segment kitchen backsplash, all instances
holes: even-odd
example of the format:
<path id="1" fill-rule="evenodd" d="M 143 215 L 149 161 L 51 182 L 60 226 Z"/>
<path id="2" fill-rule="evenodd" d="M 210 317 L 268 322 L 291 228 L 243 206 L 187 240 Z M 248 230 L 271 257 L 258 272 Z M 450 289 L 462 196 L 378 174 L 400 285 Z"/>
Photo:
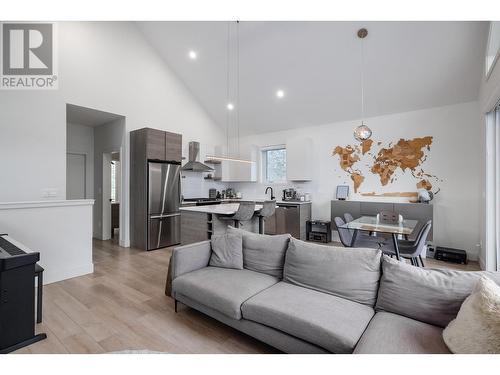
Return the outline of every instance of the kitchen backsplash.
<path id="1" fill-rule="evenodd" d="M 311 182 L 295 182 L 275 184 L 250 182 L 237 182 L 229 183 L 204 179 L 205 174 L 194 172 L 182 171 L 181 188 L 182 193 L 185 198 L 197 198 L 208 197 L 208 192 L 210 188 L 214 188 L 220 191 L 229 187 L 238 192 L 242 192 L 243 199 L 262 198 L 270 197 L 270 194 L 265 194 L 266 187 L 271 186 L 275 195 L 278 200 L 282 198 L 282 190 L 288 188 L 294 188 L 302 193 L 311 193 L 311 200 L 314 195 Z"/>

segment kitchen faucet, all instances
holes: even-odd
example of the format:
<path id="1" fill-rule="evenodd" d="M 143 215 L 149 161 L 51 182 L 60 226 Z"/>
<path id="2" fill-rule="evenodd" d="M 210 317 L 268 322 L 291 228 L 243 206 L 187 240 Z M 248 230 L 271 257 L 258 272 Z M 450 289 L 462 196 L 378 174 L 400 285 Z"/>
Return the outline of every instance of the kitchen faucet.
<path id="1" fill-rule="evenodd" d="M 267 194 L 269 189 L 270 189 L 271 193 L 271 200 L 275 200 L 275 197 L 273 192 L 273 188 L 269 186 L 269 187 L 266 188 L 265 193 L 266 194 Z"/>

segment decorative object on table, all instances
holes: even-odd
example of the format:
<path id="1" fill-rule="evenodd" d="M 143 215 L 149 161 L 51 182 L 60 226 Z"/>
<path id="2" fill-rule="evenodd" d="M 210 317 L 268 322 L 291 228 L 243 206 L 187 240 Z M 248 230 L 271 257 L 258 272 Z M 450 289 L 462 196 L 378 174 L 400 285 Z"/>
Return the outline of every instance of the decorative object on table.
<path id="1" fill-rule="evenodd" d="M 450 262 L 467 264 L 468 260 L 467 259 L 467 255 L 466 251 L 460 249 L 456 249 L 437 246 L 436 248 L 435 255 L 434 254 L 435 259 Z"/>
<path id="2" fill-rule="evenodd" d="M 421 203 L 430 203 L 434 197 L 434 195 L 432 192 L 425 189 L 418 189 L 418 202 Z"/>
<path id="3" fill-rule="evenodd" d="M 316 220 L 306 221 L 306 232 L 308 241 L 313 241 L 318 242 L 327 243 L 331 242 L 331 221 Z"/>
<path id="4" fill-rule="evenodd" d="M 336 199 L 341 200 L 345 200 L 348 198 L 349 190 L 349 186 L 347 185 L 339 185 L 337 186 L 336 195 Z"/>
<path id="5" fill-rule="evenodd" d="M 211 245 L 212 251 L 209 263 L 210 266 L 235 269 L 243 269 L 243 259 L 242 240 L 242 236 L 238 234 L 225 234 L 223 235 L 213 235 L 211 238 Z"/>
<path id="6" fill-rule="evenodd" d="M 368 34 L 367 29 L 363 28 L 357 31 L 357 35 L 361 42 L 361 125 L 356 128 L 354 132 L 354 136 L 356 140 L 361 141 L 359 142 L 368 140 L 371 136 L 372 132 L 370 128 L 364 124 L 364 47 L 364 40 Z"/>
<path id="7" fill-rule="evenodd" d="M 450 351 L 457 354 L 500 354 L 500 286 L 488 278 L 483 276 L 479 280 L 470 296 L 465 299 L 455 319 L 450 322 L 443 332 L 443 338 Z"/>

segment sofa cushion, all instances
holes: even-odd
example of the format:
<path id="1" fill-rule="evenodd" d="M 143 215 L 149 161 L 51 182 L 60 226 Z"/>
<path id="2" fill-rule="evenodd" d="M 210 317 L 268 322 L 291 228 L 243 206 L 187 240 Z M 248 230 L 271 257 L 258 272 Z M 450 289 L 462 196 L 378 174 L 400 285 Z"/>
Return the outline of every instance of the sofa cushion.
<path id="1" fill-rule="evenodd" d="M 242 240 L 241 235 L 229 234 L 225 234 L 221 235 L 213 235 L 211 239 L 211 245 L 212 251 L 209 264 L 210 266 L 228 268 L 243 269 Z"/>
<path id="2" fill-rule="evenodd" d="M 284 270 L 284 280 L 297 285 L 317 290 L 371 306 L 376 302 L 378 286 L 381 272 L 380 267 L 381 252 L 373 249 L 353 248 L 344 248 L 308 243 L 292 238 L 287 251 Z"/>
<path id="3" fill-rule="evenodd" d="M 450 353 L 442 338 L 442 328 L 425 323 L 395 314 L 384 312 L 377 312 L 371 321 L 356 347 L 354 351 L 355 354 L 419 354 Z"/>
<path id="4" fill-rule="evenodd" d="M 334 353 L 351 353 L 360 337 L 374 314 L 373 308 L 332 295 L 301 287 L 284 282 L 279 283 L 257 294 L 242 304 L 242 312 L 243 318 L 274 328 L 326 349 Z"/>
<path id="5" fill-rule="evenodd" d="M 241 319 L 241 304 L 254 295 L 278 282 L 278 278 L 248 270 L 241 270 L 213 267 L 207 267 L 202 269 L 182 275 L 174 279 L 172 283 L 172 288 L 174 295 L 180 294 L 222 313 L 234 319 Z"/>
<path id="6" fill-rule="evenodd" d="M 262 235 L 235 228 L 228 226 L 227 234 L 241 234 L 243 241 L 243 256 L 244 268 L 254 271 L 259 272 L 273 276 L 283 278 L 283 270 L 285 255 L 288 246 L 289 240 L 291 236 L 289 234 L 277 235 Z"/>
<path id="7" fill-rule="evenodd" d="M 444 328 L 451 320 L 455 318 L 463 302 L 471 293 L 476 283 L 483 274 L 500 284 L 500 272 L 477 272 L 418 268 L 405 263 L 394 260 L 384 255 L 382 265 L 382 273 L 376 306 L 376 310 L 391 312 L 405 316 Z"/>

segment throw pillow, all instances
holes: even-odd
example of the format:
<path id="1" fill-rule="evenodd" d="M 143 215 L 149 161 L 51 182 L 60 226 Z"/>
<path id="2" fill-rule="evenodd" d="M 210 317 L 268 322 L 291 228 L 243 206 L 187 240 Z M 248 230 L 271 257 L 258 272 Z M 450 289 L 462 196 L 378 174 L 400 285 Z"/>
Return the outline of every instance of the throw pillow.
<path id="1" fill-rule="evenodd" d="M 500 287 L 486 277 L 482 277 L 477 283 L 471 295 L 465 299 L 460 309 L 456 318 L 450 322 L 443 332 L 443 338 L 450 351 L 459 354 L 500 354 Z"/>
<path id="2" fill-rule="evenodd" d="M 238 269 L 243 269 L 243 259 L 242 240 L 242 236 L 237 234 L 225 234 L 223 235 L 213 235 L 211 239 L 211 245 L 212 251 L 209 263 L 209 266 Z"/>

